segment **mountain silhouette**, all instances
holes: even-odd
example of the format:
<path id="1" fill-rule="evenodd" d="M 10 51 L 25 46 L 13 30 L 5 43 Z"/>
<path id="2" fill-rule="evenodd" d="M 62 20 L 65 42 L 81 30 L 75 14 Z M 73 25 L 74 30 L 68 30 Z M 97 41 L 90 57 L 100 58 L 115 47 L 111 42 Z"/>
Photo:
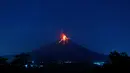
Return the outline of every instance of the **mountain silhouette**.
<path id="1" fill-rule="evenodd" d="M 77 44 L 70 40 L 69 39 L 68 43 L 64 44 L 60 43 L 58 43 L 58 41 L 55 42 L 51 44 L 44 46 L 39 49 L 33 50 L 30 54 L 33 58 L 34 60 L 41 61 L 41 60 L 44 61 L 57 61 L 61 60 L 64 61 L 68 60 L 76 62 L 91 61 L 91 62 L 94 61 L 103 61 L 107 59 L 107 56 L 105 55 L 94 52 L 82 46 Z"/>

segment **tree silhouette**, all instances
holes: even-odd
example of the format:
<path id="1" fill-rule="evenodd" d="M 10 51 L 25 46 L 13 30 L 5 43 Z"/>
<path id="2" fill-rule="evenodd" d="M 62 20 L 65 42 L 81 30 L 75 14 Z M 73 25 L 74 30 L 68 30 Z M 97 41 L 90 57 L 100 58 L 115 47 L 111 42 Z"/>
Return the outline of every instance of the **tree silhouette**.
<path id="1" fill-rule="evenodd" d="M 127 54 L 126 52 L 120 52 L 120 53 L 116 51 L 112 51 L 114 52 L 110 52 L 109 57 L 110 59 L 110 63 L 104 64 L 104 65 L 101 70 L 105 71 L 106 73 L 106 71 L 109 72 L 114 72 L 112 71 L 118 72 L 123 70 L 124 71 L 130 71 L 128 70 L 130 66 L 130 58 Z"/>
<path id="2" fill-rule="evenodd" d="M 28 60 L 30 57 L 30 55 L 25 53 L 21 53 L 21 54 L 15 56 L 15 58 L 11 63 L 11 65 L 16 66 L 23 67 L 26 63 L 27 65 Z"/>
<path id="3" fill-rule="evenodd" d="M 9 59 L 1 57 L 0 58 L 0 68 L 7 67 L 8 65 L 7 60 Z"/>
<path id="4" fill-rule="evenodd" d="M 110 52 L 109 57 L 111 61 L 112 64 L 119 64 L 120 58 L 121 57 L 120 53 L 116 52 L 118 51 L 112 51 L 114 52 Z"/>
<path id="5" fill-rule="evenodd" d="M 129 57 L 126 52 L 122 52 L 120 53 L 116 51 L 112 52 L 109 54 L 110 59 L 112 64 L 117 64 L 120 65 L 118 64 L 122 65 L 120 64 L 124 65 L 122 64 L 127 65 L 129 64 Z"/>
<path id="6" fill-rule="evenodd" d="M 7 64 L 7 60 L 9 59 L 1 57 L 0 58 L 0 64 Z"/>

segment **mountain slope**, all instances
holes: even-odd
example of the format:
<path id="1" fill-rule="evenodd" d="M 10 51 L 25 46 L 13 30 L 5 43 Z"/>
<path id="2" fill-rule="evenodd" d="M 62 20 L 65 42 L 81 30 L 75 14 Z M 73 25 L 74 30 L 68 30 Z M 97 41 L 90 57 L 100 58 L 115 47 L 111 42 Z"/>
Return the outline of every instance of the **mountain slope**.
<path id="1" fill-rule="evenodd" d="M 62 43 L 58 43 L 57 41 L 47 46 L 39 48 L 41 49 L 33 50 L 31 54 L 34 59 L 37 60 L 52 61 L 57 60 L 55 61 L 62 60 L 69 60 L 78 62 L 81 61 L 102 61 L 107 59 L 107 56 L 100 54 L 99 54 L 95 52 L 93 52 L 75 43 L 70 40 L 69 39 L 68 43 L 63 45 Z"/>

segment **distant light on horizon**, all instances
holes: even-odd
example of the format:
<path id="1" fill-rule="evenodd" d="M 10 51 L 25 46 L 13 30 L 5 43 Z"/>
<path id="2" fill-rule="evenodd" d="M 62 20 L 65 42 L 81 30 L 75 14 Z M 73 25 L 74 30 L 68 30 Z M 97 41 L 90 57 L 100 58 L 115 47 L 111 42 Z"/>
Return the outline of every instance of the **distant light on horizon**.
<path id="1" fill-rule="evenodd" d="M 26 64 L 25 67 L 26 68 L 29 66 Z"/>
<path id="2" fill-rule="evenodd" d="M 94 62 L 93 64 L 100 66 L 101 66 L 106 62 Z"/>
<path id="3" fill-rule="evenodd" d="M 34 63 L 34 61 L 31 62 Z"/>

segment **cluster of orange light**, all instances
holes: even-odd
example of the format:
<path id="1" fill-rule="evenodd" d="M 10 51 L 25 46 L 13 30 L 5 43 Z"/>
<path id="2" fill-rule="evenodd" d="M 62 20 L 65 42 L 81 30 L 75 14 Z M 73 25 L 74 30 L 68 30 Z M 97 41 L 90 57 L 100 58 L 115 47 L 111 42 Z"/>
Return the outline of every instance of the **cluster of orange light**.
<path id="1" fill-rule="evenodd" d="M 61 38 L 59 42 L 59 43 L 63 42 L 63 44 L 67 43 L 69 38 L 63 33 L 62 33 L 60 38 Z"/>

